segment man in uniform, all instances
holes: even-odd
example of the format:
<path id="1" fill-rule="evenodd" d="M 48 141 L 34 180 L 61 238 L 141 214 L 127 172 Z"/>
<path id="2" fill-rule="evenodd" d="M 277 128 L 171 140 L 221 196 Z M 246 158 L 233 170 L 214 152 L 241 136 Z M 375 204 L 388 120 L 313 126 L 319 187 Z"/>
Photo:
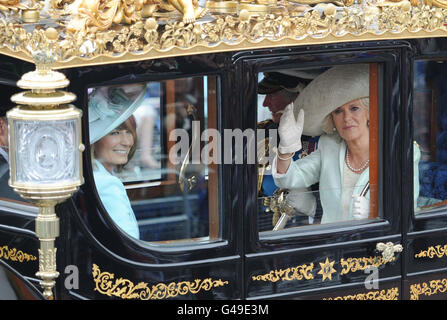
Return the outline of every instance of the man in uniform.
<path id="1" fill-rule="evenodd" d="M 271 141 L 268 136 L 269 129 L 277 129 L 282 114 L 287 105 L 295 101 L 300 92 L 322 71 L 308 72 L 295 70 L 291 70 L 286 72 L 272 72 L 264 73 L 264 78 L 258 84 L 258 94 L 265 94 L 263 106 L 269 109 L 271 113 L 271 119 L 259 122 L 258 129 L 264 129 L 266 134 L 267 139 L 258 142 L 258 152 L 262 152 L 267 144 Z M 309 216 L 310 218 L 304 216 L 296 217 L 296 224 L 301 225 L 310 223 L 314 223 L 315 214 L 316 208 L 316 202 L 314 197 L 305 190 L 294 190 L 289 193 L 289 202 L 296 202 L 295 208 L 300 207 L 299 211 Z M 258 196 L 262 198 L 271 197 L 277 188 L 271 175 L 264 174 L 267 163 L 259 169 L 260 174 L 259 179 L 259 189 Z M 319 137 L 309 137 L 303 136 L 302 141 L 303 149 L 295 154 L 294 160 L 305 156 L 316 150 Z M 273 225 L 277 223 L 278 215 L 273 216 Z M 279 136 L 276 137 L 277 144 L 279 144 Z"/>

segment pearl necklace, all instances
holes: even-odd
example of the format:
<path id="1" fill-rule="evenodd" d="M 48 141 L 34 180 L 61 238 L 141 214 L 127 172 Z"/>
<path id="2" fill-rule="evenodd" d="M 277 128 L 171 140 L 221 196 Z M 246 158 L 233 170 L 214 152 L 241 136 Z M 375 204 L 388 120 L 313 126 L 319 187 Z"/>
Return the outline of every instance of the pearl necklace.
<path id="1" fill-rule="evenodd" d="M 347 147 L 346 154 L 346 163 L 349 169 L 354 172 L 360 172 L 364 170 L 369 164 L 369 159 L 367 159 L 365 163 L 359 168 L 357 169 L 352 167 L 350 163 L 349 151 Z"/>

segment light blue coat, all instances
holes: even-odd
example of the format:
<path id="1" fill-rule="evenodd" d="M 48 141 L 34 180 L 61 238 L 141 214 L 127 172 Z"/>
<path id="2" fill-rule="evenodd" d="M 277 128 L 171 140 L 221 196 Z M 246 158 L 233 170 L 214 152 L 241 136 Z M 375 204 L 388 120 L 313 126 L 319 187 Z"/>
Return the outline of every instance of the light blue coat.
<path id="1" fill-rule="evenodd" d="M 321 203 L 323 210 L 323 214 L 321 223 L 327 223 L 353 219 L 352 214 L 352 201 L 351 201 L 349 214 L 347 218 L 343 218 L 341 204 L 343 171 L 346 149 L 346 145 L 345 141 L 337 136 L 323 135 L 320 137 L 318 149 L 306 157 L 291 163 L 288 170 L 285 174 L 273 174 L 277 187 L 292 189 L 307 187 L 319 182 Z M 360 176 L 353 190 L 353 195 L 359 195 L 369 180 L 369 168 L 367 168 Z M 369 199 L 369 191 L 365 196 Z M 276 162 L 274 172 L 276 172 Z"/>
<path id="2" fill-rule="evenodd" d="M 99 161 L 95 161 L 96 167 L 93 173 L 98 193 L 103 204 L 108 213 L 115 223 L 124 231 L 133 237 L 139 239 L 139 231 L 138 224 L 125 189 L 123 184 L 120 179 L 109 173 Z"/>

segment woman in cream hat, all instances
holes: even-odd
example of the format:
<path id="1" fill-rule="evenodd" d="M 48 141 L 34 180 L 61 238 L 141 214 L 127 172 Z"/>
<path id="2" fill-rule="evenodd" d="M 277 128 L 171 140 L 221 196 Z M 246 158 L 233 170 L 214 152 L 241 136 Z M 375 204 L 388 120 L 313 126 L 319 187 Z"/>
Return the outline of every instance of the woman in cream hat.
<path id="1" fill-rule="evenodd" d="M 90 140 L 92 151 L 95 184 L 103 205 L 114 222 L 124 231 L 133 237 L 139 239 L 139 231 L 138 224 L 123 184 L 115 174 L 120 172 L 133 156 L 136 148 L 136 127 L 135 120 L 132 114 L 141 104 L 145 98 L 146 89 L 145 85 L 126 85 L 118 87 L 103 87 L 92 92 L 89 98 L 89 120 Z"/>
<path id="2" fill-rule="evenodd" d="M 301 93 L 295 102 L 295 110 L 299 111 L 295 121 L 292 103 L 288 106 L 281 118 L 278 130 L 280 137 L 278 152 L 273 164 L 273 174 L 276 184 L 282 188 L 293 189 L 307 187 L 319 182 L 320 188 L 320 197 L 323 210 L 322 223 L 334 222 L 355 219 L 366 219 L 369 215 L 369 193 L 359 195 L 369 182 L 369 70 L 368 65 L 345 65 L 334 67 L 315 78 Z M 301 149 L 301 134 L 313 136 L 321 135 L 318 150 L 304 158 L 293 162 L 291 160 L 295 152 Z"/>

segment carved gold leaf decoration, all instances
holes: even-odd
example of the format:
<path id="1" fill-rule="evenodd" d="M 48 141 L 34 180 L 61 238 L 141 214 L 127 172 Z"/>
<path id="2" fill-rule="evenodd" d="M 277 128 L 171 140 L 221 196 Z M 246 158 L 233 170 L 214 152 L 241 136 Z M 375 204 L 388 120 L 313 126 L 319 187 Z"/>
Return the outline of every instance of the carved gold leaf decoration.
<path id="1" fill-rule="evenodd" d="M 273 270 L 268 273 L 261 275 L 252 276 L 252 280 L 259 281 L 265 281 L 276 282 L 282 280 L 301 280 L 305 279 L 307 280 L 314 279 L 313 271 L 314 267 L 313 263 L 307 265 L 305 264 L 294 267 L 287 268 L 285 269 Z M 394 261 L 394 256 L 390 261 L 386 261 L 380 256 L 376 256 L 372 257 L 350 258 L 342 258 L 339 262 L 341 268 L 340 275 L 344 275 L 353 272 L 362 271 L 371 266 L 378 267 L 387 263 Z M 326 257 L 325 263 L 320 263 L 320 269 L 317 274 L 321 274 L 323 282 L 327 279 L 332 280 L 332 274 L 338 271 L 334 269 L 335 261 L 330 261 Z"/>
<path id="2" fill-rule="evenodd" d="M 273 270 L 266 274 L 260 275 L 252 276 L 252 280 L 257 281 L 265 281 L 276 282 L 282 280 L 290 281 L 293 280 L 302 280 L 304 279 L 309 280 L 314 278 L 312 273 L 314 265 L 312 262 L 310 265 L 303 264 L 295 267 L 291 267 L 286 269 Z"/>
<path id="3" fill-rule="evenodd" d="M 15 248 L 10 248 L 6 245 L 2 246 L 0 246 L 0 258 L 5 259 L 3 260 L 8 260 L 16 262 L 21 262 L 36 261 L 37 257 L 33 255 L 25 253 L 22 251 Z"/>
<path id="4" fill-rule="evenodd" d="M 112 297 L 112 296 L 124 299 L 133 299 L 148 300 L 165 299 L 175 297 L 179 295 L 196 294 L 201 291 L 208 291 L 214 288 L 227 285 L 230 282 L 219 279 L 215 280 L 210 278 L 202 279 L 196 279 L 192 281 L 172 282 L 168 284 L 160 283 L 151 286 L 143 281 L 136 284 L 127 279 L 121 278 L 115 278 L 114 274 L 109 272 L 101 271 L 97 265 L 93 263 L 92 271 L 94 281 L 96 285 L 94 290 L 102 294 Z"/>
<path id="5" fill-rule="evenodd" d="M 432 246 L 430 247 L 426 250 L 420 251 L 419 253 L 415 254 L 415 258 L 425 258 L 423 257 L 433 258 L 436 256 L 437 258 L 441 258 L 445 256 L 447 256 L 447 245 L 442 246 L 440 245 L 435 245 L 437 246 Z"/>
<path id="6" fill-rule="evenodd" d="M 57 30 L 59 38 L 51 40 L 47 38 L 43 29 L 24 29 L 21 25 L 9 23 L 2 19 L 0 23 L 0 42 L 3 48 L 16 53 L 21 58 L 28 57 L 31 61 L 32 51 L 38 49 L 52 49 L 57 56 L 59 65 L 74 65 L 75 59 L 79 65 L 95 59 L 102 64 L 105 56 L 110 62 L 135 60 L 177 55 L 182 55 L 282 45 L 298 45 L 302 43 L 325 43 L 329 42 L 399 38 L 398 34 L 403 34 L 400 38 L 423 37 L 431 37 L 433 32 L 437 32 L 436 36 L 447 36 L 445 23 L 447 15 L 447 9 L 428 5 L 413 6 L 407 1 L 401 1 L 398 5 L 385 7 L 371 5 L 343 7 L 322 12 L 317 9 L 311 9 L 307 12 L 298 14 L 291 12 L 284 15 L 216 15 L 211 19 L 196 24 L 179 22 L 171 19 L 159 24 L 154 17 L 129 24 L 114 24 L 113 27 L 101 28 L 96 27 L 72 29 L 68 28 L 61 16 Z"/>
<path id="7" fill-rule="evenodd" d="M 410 299 L 413 300 L 419 300 L 419 296 L 422 295 L 427 296 L 431 296 L 436 294 L 443 293 L 447 291 L 447 279 L 443 277 L 443 279 L 436 280 L 432 280 L 427 283 L 427 282 L 420 283 L 411 285 L 410 288 Z"/>
<path id="8" fill-rule="evenodd" d="M 339 274 L 343 275 L 352 272 L 361 271 L 365 270 L 371 266 L 378 267 L 387 263 L 382 256 L 377 256 L 373 257 L 368 257 L 354 258 L 340 259 L 340 265 L 342 269 Z M 394 256 L 389 262 L 396 260 Z"/>
<path id="9" fill-rule="evenodd" d="M 332 298 L 323 298 L 323 300 L 398 300 L 399 296 L 399 290 L 396 286 L 395 288 L 385 289 L 387 290 L 374 291 L 352 295 L 340 296 Z"/>

